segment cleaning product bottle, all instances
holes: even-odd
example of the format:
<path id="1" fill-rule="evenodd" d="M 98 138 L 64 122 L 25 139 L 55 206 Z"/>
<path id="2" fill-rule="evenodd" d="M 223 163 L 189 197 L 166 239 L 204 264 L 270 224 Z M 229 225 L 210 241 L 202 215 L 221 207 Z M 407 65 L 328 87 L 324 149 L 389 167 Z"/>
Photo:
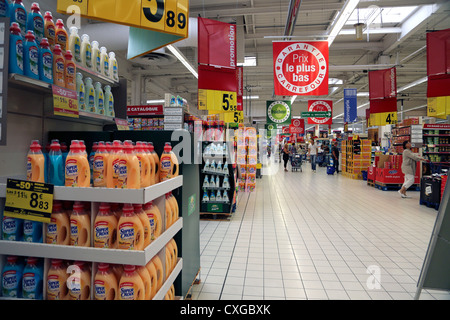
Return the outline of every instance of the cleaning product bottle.
<path id="1" fill-rule="evenodd" d="M 97 113 L 96 105 L 95 100 L 95 92 L 92 78 L 88 77 L 85 80 L 85 101 L 87 109 L 87 111 L 93 113 Z"/>
<path id="2" fill-rule="evenodd" d="M 49 183 L 50 183 L 56 186 L 64 186 L 65 181 L 64 170 L 64 163 L 60 145 L 58 140 L 54 139 L 50 145 L 49 160 Z"/>
<path id="3" fill-rule="evenodd" d="M 140 174 L 139 161 L 137 157 L 134 152 L 134 148 L 130 140 L 125 140 L 123 147 L 123 153 L 120 159 L 118 181 L 118 188 L 127 189 L 140 189 Z"/>
<path id="4" fill-rule="evenodd" d="M 135 149 L 135 153 L 139 161 L 140 171 L 140 187 L 143 188 L 150 186 L 151 180 L 151 167 L 150 160 L 147 153 L 144 151 L 142 142 L 137 142 L 136 145 Z"/>
<path id="5" fill-rule="evenodd" d="M 136 266 L 136 271 L 140 277 L 144 285 L 144 291 L 145 293 L 144 300 L 150 300 L 151 292 L 152 280 L 150 274 L 148 270 L 145 266 Z"/>
<path id="6" fill-rule="evenodd" d="M 46 183 L 48 183 L 49 179 L 49 157 L 50 147 L 50 143 L 47 143 L 45 149 L 41 150 L 43 151 L 44 159 L 45 159 L 44 174 L 44 178 Z"/>
<path id="7" fill-rule="evenodd" d="M 3 240 L 14 241 L 22 241 L 23 237 L 23 219 L 19 219 L 11 217 L 3 216 L 2 223 L 2 238 Z"/>
<path id="8" fill-rule="evenodd" d="M 108 204 L 102 203 L 99 208 L 99 211 L 94 222 L 94 247 L 99 248 L 113 248 L 113 249 L 117 247 L 117 226 L 118 222 L 116 216 L 112 213 Z"/>
<path id="9" fill-rule="evenodd" d="M 173 222 L 172 218 L 173 216 L 173 211 L 172 206 L 169 200 L 168 199 L 169 194 L 166 194 L 165 197 L 165 227 L 166 231 L 172 224 Z"/>
<path id="10" fill-rule="evenodd" d="M 145 300 L 145 287 L 143 281 L 139 275 L 136 271 L 136 267 L 133 265 L 124 265 L 124 272 L 120 280 L 119 285 L 119 300 Z"/>
<path id="11" fill-rule="evenodd" d="M 34 32 L 36 39 L 36 41 L 39 45 L 44 35 L 44 19 L 40 11 L 40 8 L 38 3 L 34 2 L 31 6 L 31 10 L 29 14 L 28 13 L 27 24 L 27 30 L 30 30 Z"/>
<path id="12" fill-rule="evenodd" d="M 9 17 L 10 15 L 9 10 L 10 12 L 10 5 L 9 0 L 1 0 L 0 3 L 0 17 Z"/>
<path id="13" fill-rule="evenodd" d="M 118 225 L 118 249 L 131 250 L 144 250 L 144 229 L 142 223 L 139 218 L 134 212 L 134 207 L 130 204 L 125 204 L 123 208 L 123 213 L 119 220 Z"/>
<path id="14" fill-rule="evenodd" d="M 169 193 L 170 195 L 169 199 L 171 202 L 174 214 L 173 217 L 173 222 L 176 222 L 178 220 L 179 216 L 179 208 L 178 203 L 174 195 L 173 195 L 172 192 Z"/>
<path id="15" fill-rule="evenodd" d="M 150 261 L 146 264 L 145 268 L 146 267 L 149 273 L 151 282 L 151 293 L 149 298 L 151 301 L 156 294 L 157 292 L 157 273 L 156 268 L 153 262 L 151 261 Z"/>
<path id="16" fill-rule="evenodd" d="M 39 68 L 39 79 L 50 84 L 53 84 L 53 54 L 50 48 L 47 38 L 42 38 L 40 43 L 39 56 L 39 60 L 38 64 Z"/>
<path id="17" fill-rule="evenodd" d="M 25 36 L 27 27 L 27 13 L 22 1 L 23 0 L 13 0 L 10 6 L 10 23 L 17 22 L 21 30 L 21 33 L 23 37 Z"/>
<path id="18" fill-rule="evenodd" d="M 81 40 L 79 35 L 78 34 L 78 28 L 74 26 L 73 25 L 70 29 L 69 44 L 69 48 L 74 56 L 74 60 L 77 64 L 81 64 L 82 63 L 81 54 Z"/>
<path id="19" fill-rule="evenodd" d="M 152 241 L 154 240 L 161 235 L 162 229 L 162 217 L 158 207 L 157 207 L 152 201 L 147 203 L 144 206 L 144 210 L 146 213 L 149 220 L 151 226 L 153 230 L 152 235 Z"/>
<path id="20" fill-rule="evenodd" d="M 82 74 L 78 72 L 76 75 L 77 96 L 79 111 L 87 111 L 85 99 L 85 86 L 83 80 L 83 76 Z"/>
<path id="21" fill-rule="evenodd" d="M 47 274 L 47 281 L 46 285 L 47 289 L 47 300 L 66 300 L 68 296 L 68 290 L 66 282 L 68 277 L 65 266 L 62 260 L 58 259 L 52 259 L 50 268 Z"/>
<path id="22" fill-rule="evenodd" d="M 2 271 L 2 277 L 1 282 L 2 286 L 2 296 L 10 298 L 22 298 L 22 284 L 23 266 L 18 260 L 18 256 L 8 256 L 6 259 L 6 263 Z"/>
<path id="23" fill-rule="evenodd" d="M 151 261 L 154 265 L 156 269 L 157 277 L 157 290 L 159 290 L 162 286 L 164 280 L 163 269 L 163 265 L 161 260 L 158 255 L 155 255 L 151 260 Z"/>
<path id="24" fill-rule="evenodd" d="M 105 115 L 105 104 L 104 93 L 100 82 L 96 82 L 94 85 L 95 91 L 95 101 L 97 113 L 101 115 Z"/>
<path id="25" fill-rule="evenodd" d="M 155 164 L 155 184 L 160 182 L 160 159 L 157 153 L 155 152 L 153 143 L 152 142 L 148 142 L 148 145 L 149 151 L 153 157 Z"/>
<path id="26" fill-rule="evenodd" d="M 170 142 L 166 142 L 162 156 L 161 154 L 160 169 L 160 180 L 161 182 L 172 178 L 178 175 L 179 166 L 178 165 L 178 161 L 175 155 L 172 151 L 172 148 Z"/>
<path id="27" fill-rule="evenodd" d="M 92 70 L 98 73 L 101 73 L 101 57 L 100 52 L 99 45 L 98 41 L 92 41 L 91 45 L 92 55 L 91 53 L 92 59 Z"/>
<path id="28" fill-rule="evenodd" d="M 73 140 L 70 149 L 70 151 L 66 159 L 65 168 L 65 187 L 90 187 L 90 170 L 88 161 L 86 157 L 82 152 L 81 146 L 78 140 Z"/>
<path id="29" fill-rule="evenodd" d="M 88 160 L 90 168 L 91 184 L 93 184 L 93 167 L 96 151 L 97 153 L 98 143 L 99 142 L 94 142 L 92 146 L 91 151 L 89 154 Z"/>
<path id="30" fill-rule="evenodd" d="M 57 19 L 56 23 L 55 36 L 55 43 L 60 45 L 62 50 L 63 54 L 69 49 L 68 46 L 68 34 L 64 26 L 64 23 L 62 19 Z"/>
<path id="31" fill-rule="evenodd" d="M 73 265 L 72 264 L 73 272 L 69 277 L 67 283 L 69 291 L 68 292 L 68 296 L 69 300 L 90 300 L 91 274 L 89 269 L 85 262 L 79 261 L 75 261 Z"/>
<path id="32" fill-rule="evenodd" d="M 23 298 L 27 299 L 42 300 L 43 298 L 43 266 L 39 262 L 38 258 L 32 257 L 28 257 L 26 265 L 23 271 L 22 286 L 22 294 Z"/>
<path id="33" fill-rule="evenodd" d="M 65 59 L 63 55 L 62 56 L 62 51 L 60 46 L 59 44 L 55 44 L 53 51 L 53 80 L 54 84 L 60 87 L 65 87 Z"/>
<path id="34" fill-rule="evenodd" d="M 208 192 L 205 188 L 204 190 L 202 200 L 203 203 L 206 203 L 210 201 L 209 197 Z"/>
<path id="35" fill-rule="evenodd" d="M 111 91 L 111 86 L 107 85 L 104 88 L 104 95 L 105 113 L 106 115 L 111 117 L 115 117 L 114 103 L 114 99 L 113 95 Z"/>
<path id="36" fill-rule="evenodd" d="M 35 36 L 32 31 L 28 31 L 25 36 L 24 49 L 24 75 L 34 79 L 39 80 L 39 51 L 37 43 L 35 40 Z"/>
<path id="37" fill-rule="evenodd" d="M 144 141 L 141 142 L 143 150 L 147 156 L 148 160 L 149 158 L 150 166 L 150 185 L 154 185 L 156 180 L 156 168 L 155 159 L 153 155 L 150 151 L 150 148 L 148 143 Z"/>
<path id="38" fill-rule="evenodd" d="M 108 154 L 105 145 L 103 141 L 98 143 L 97 150 L 94 157 L 93 166 L 93 187 L 107 187 L 107 176 L 108 158 Z"/>
<path id="39" fill-rule="evenodd" d="M 43 223 L 41 222 L 28 220 L 24 220 L 23 225 L 23 241 L 27 242 L 36 243 L 42 243 L 43 241 Z"/>
<path id="40" fill-rule="evenodd" d="M 109 74 L 112 80 L 117 82 L 119 81 L 119 77 L 118 64 L 115 53 L 114 52 L 110 52 L 109 55 Z"/>
<path id="41" fill-rule="evenodd" d="M 10 49 L 9 56 L 9 73 L 23 74 L 23 39 L 19 25 L 15 22 L 13 22 L 10 27 Z"/>
<path id="42" fill-rule="evenodd" d="M 76 201 L 73 206 L 73 210 L 70 219 L 70 245 L 75 246 L 90 247 L 91 230 L 90 219 L 89 215 L 84 211 L 84 206 L 80 201 Z"/>
<path id="43" fill-rule="evenodd" d="M 39 182 L 44 183 L 45 181 L 45 173 L 44 175 L 45 167 L 45 159 L 43 154 L 38 140 L 33 140 L 31 144 L 29 152 L 27 158 L 27 181 Z"/>
<path id="44" fill-rule="evenodd" d="M 65 87 L 70 90 L 76 91 L 76 65 L 73 59 L 73 56 L 71 50 L 67 50 L 64 57 L 65 57 L 65 64 L 64 75 Z"/>
<path id="45" fill-rule="evenodd" d="M 51 48 L 53 48 L 56 43 L 56 28 L 53 19 L 52 14 L 50 11 L 46 11 L 44 17 L 44 36 L 47 38 Z"/>
<path id="46" fill-rule="evenodd" d="M 94 300 L 118 300 L 118 280 L 115 275 L 110 269 L 110 265 L 106 263 L 101 263 L 98 265 L 98 269 L 94 279 Z"/>
<path id="47" fill-rule="evenodd" d="M 107 188 L 118 188 L 119 171 L 121 156 L 122 158 L 122 148 L 119 140 L 115 140 L 112 145 L 111 148 L 112 149 L 110 154 L 109 155 L 108 159 L 107 176 Z"/>
<path id="48" fill-rule="evenodd" d="M 110 78 L 110 73 L 109 58 L 106 47 L 102 47 L 100 48 L 101 66 L 101 73 L 105 76 L 109 78 Z"/>
<path id="49" fill-rule="evenodd" d="M 143 208 L 142 204 L 134 204 L 134 211 L 136 215 L 140 220 L 143 226 L 144 232 L 144 241 L 143 248 L 146 248 L 152 241 L 152 229 L 147 215 L 143 209 Z"/>
<path id="50" fill-rule="evenodd" d="M 70 241 L 70 223 L 68 215 L 63 211 L 62 204 L 60 201 L 56 200 L 53 203 L 51 218 L 51 222 L 47 224 L 46 241 L 44 241 L 48 244 L 69 245 Z"/>

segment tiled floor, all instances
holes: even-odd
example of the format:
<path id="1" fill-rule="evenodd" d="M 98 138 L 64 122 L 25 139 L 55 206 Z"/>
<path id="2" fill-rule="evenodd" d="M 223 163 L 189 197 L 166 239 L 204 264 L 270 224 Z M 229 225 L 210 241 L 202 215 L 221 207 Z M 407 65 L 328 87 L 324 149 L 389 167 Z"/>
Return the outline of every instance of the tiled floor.
<path id="1" fill-rule="evenodd" d="M 318 168 L 317 173 L 312 173 L 308 165 L 304 165 L 303 172 L 285 172 L 281 170 L 275 175 L 258 179 L 256 192 L 249 194 L 241 194 L 238 209 L 230 221 L 200 221 L 201 263 L 200 283 L 192 288 L 192 298 L 213 300 L 222 299 L 366 299 L 413 299 L 416 289 L 416 285 L 429 242 L 437 211 L 419 205 L 419 192 L 410 192 L 412 199 L 401 199 L 396 191 L 381 191 L 368 186 L 362 181 L 352 180 L 339 175 L 328 176 L 323 168 Z M 422 290 L 421 299 L 450 299 L 449 292 Z"/>

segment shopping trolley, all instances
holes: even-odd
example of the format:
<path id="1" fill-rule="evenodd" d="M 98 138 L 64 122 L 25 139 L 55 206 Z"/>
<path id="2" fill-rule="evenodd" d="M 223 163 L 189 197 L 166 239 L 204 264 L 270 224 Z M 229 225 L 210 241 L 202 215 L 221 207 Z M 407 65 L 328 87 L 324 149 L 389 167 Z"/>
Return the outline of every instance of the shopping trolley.
<path id="1" fill-rule="evenodd" d="M 302 171 L 302 155 L 300 154 L 294 154 L 291 159 L 291 163 L 292 171 L 296 171 L 300 170 L 301 173 Z"/>

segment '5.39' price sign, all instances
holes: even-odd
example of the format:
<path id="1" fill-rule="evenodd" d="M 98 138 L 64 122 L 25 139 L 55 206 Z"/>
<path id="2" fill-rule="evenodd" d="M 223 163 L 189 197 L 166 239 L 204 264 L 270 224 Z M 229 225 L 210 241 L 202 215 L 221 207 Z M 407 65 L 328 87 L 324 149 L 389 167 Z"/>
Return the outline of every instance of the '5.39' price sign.
<path id="1" fill-rule="evenodd" d="M 19 180 L 11 179 L 7 179 L 6 200 L 4 214 L 5 216 L 22 219 L 48 223 L 50 223 L 52 210 L 54 186 L 50 184 Z"/>

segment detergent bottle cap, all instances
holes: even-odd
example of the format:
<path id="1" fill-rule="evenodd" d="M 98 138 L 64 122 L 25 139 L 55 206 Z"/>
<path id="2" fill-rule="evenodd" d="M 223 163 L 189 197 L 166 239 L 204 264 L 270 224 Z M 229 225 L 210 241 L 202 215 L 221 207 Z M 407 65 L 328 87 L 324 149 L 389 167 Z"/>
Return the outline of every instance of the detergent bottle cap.
<path id="1" fill-rule="evenodd" d="M 123 209 L 123 215 L 126 216 L 130 216 L 134 214 L 134 208 L 132 204 L 124 204 L 122 211 Z"/>
<path id="2" fill-rule="evenodd" d="M 37 2 L 33 2 L 31 6 L 31 11 L 36 13 L 40 11 L 40 8 L 38 3 Z"/>
<path id="3" fill-rule="evenodd" d="M 53 19 L 52 14 L 50 11 L 46 11 L 44 17 L 45 20 L 49 20 L 48 21 Z"/>
<path id="4" fill-rule="evenodd" d="M 18 23 L 17 22 L 13 22 L 10 27 L 10 32 L 17 35 L 21 33 L 21 30 Z"/>
<path id="5" fill-rule="evenodd" d="M 53 203 L 52 212 L 55 213 L 60 212 L 62 209 L 62 203 L 60 201 L 56 200 Z"/>
<path id="6" fill-rule="evenodd" d="M 135 272 L 136 268 L 136 266 L 132 265 L 125 265 L 124 267 L 124 271 L 128 273 L 130 273 Z"/>
<path id="7" fill-rule="evenodd" d="M 109 269 L 109 264 L 107 263 L 100 263 L 98 266 L 98 270 L 102 272 L 107 272 Z"/>
<path id="8" fill-rule="evenodd" d="M 42 38 L 40 44 L 41 48 L 48 49 L 50 48 L 50 46 L 47 38 Z"/>
<path id="9" fill-rule="evenodd" d="M 170 142 L 166 142 L 164 148 L 164 152 L 168 153 L 168 152 L 172 151 L 171 143 Z"/>
<path id="10" fill-rule="evenodd" d="M 41 145 L 39 144 L 39 140 L 33 140 L 31 144 L 30 149 L 33 152 L 41 152 Z"/>
<path id="11" fill-rule="evenodd" d="M 62 50 L 60 45 L 59 44 L 55 44 L 55 47 L 54 45 L 53 51 L 54 55 L 60 55 L 62 54 Z"/>
<path id="12" fill-rule="evenodd" d="M 36 39 L 33 31 L 29 30 L 28 30 L 25 36 L 26 40 L 29 41 L 33 42 Z"/>
<path id="13" fill-rule="evenodd" d="M 72 50 L 67 50 L 64 56 L 66 60 L 71 60 L 73 59 L 73 55 L 71 51 Z"/>
<path id="14" fill-rule="evenodd" d="M 64 23 L 62 19 L 57 19 L 56 26 L 59 28 L 64 28 Z"/>
<path id="15" fill-rule="evenodd" d="M 35 257 L 28 257 L 27 260 L 27 264 L 30 265 L 36 265 L 38 261 L 39 260 Z"/>

